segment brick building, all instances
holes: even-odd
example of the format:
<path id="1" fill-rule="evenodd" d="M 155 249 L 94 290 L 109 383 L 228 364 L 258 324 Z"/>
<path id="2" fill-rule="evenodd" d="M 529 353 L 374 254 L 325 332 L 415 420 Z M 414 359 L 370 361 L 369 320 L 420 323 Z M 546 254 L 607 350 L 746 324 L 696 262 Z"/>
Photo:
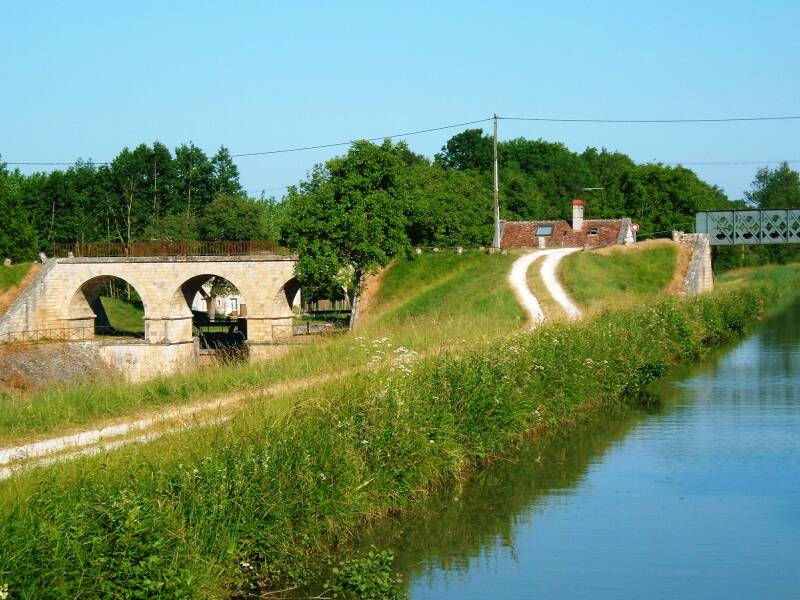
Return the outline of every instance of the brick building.
<path id="1" fill-rule="evenodd" d="M 584 201 L 580 199 L 572 200 L 573 217 L 571 224 L 564 220 L 528 221 L 501 221 L 500 247 L 504 249 L 531 247 L 583 247 L 589 245 L 629 244 L 635 242 L 630 219 L 583 220 Z"/>

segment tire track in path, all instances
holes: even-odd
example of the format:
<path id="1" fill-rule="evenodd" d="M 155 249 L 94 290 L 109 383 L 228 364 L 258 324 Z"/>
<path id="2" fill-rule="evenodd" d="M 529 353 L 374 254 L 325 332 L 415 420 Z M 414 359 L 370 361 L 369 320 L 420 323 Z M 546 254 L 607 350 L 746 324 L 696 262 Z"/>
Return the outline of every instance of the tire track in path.
<path id="1" fill-rule="evenodd" d="M 545 321 L 545 315 L 539 301 L 529 287 L 527 281 L 527 270 L 542 257 L 544 259 L 540 271 L 541 278 L 548 292 L 552 297 L 564 310 L 571 320 L 577 319 L 582 316 L 581 312 L 567 294 L 556 277 L 556 269 L 560 261 L 566 256 L 580 250 L 579 248 L 567 248 L 564 249 L 537 250 L 524 255 L 517 259 L 513 264 L 508 280 L 520 304 L 528 315 L 530 329 L 534 329 Z"/>

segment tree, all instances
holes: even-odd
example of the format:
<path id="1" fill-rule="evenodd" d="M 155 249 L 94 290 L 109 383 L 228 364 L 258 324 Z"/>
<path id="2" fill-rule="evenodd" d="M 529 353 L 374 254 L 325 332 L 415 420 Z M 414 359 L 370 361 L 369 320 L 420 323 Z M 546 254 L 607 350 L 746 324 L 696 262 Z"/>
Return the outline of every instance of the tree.
<path id="1" fill-rule="evenodd" d="M 484 134 L 481 129 L 468 129 L 450 138 L 442 148 L 440 153 L 435 156 L 435 163 L 445 168 L 461 170 L 467 170 L 472 169 L 480 171 L 491 170 L 493 161 L 493 142 L 491 137 Z"/>
<path id="2" fill-rule="evenodd" d="M 242 191 L 239 181 L 239 174 L 238 169 L 233 161 L 229 151 L 225 146 L 222 145 L 211 161 L 213 172 L 213 190 L 216 194 L 231 195 L 240 194 Z"/>
<path id="3" fill-rule="evenodd" d="M 266 211 L 263 203 L 238 195 L 217 194 L 213 201 L 206 207 L 199 224 L 199 232 L 201 237 L 206 240 L 228 240 L 235 241 L 244 240 L 265 239 L 267 227 Z"/>
<path id="4" fill-rule="evenodd" d="M 381 146 L 363 141 L 354 142 L 346 156 L 329 160 L 324 166 L 317 165 L 308 178 L 297 187 L 290 188 L 286 201 L 283 236 L 288 246 L 299 253 L 296 275 L 299 283 L 311 291 L 344 281 L 351 292 L 356 289 L 365 273 L 387 264 L 395 256 L 408 249 L 406 210 L 413 204 L 413 190 L 408 178 L 403 177 L 404 163 L 401 156 L 407 148 L 402 142 L 395 146 L 387 139 Z"/>
<path id="5" fill-rule="evenodd" d="M 766 167 L 759 169 L 749 191 L 745 193 L 746 199 L 750 204 L 762 209 L 783 208 L 800 208 L 800 174 L 789 167 L 788 163 L 784 162 L 773 170 Z"/>
<path id="6" fill-rule="evenodd" d="M 151 218 L 157 225 L 164 214 L 174 210 L 176 193 L 175 178 L 175 166 L 169 148 L 156 140 L 148 151 L 148 168 L 146 180 L 146 184 L 152 199 L 152 209 Z"/>
<path id="7" fill-rule="evenodd" d="M 0 228 L 0 258 L 11 258 L 15 260 L 30 260 L 36 255 L 37 243 L 35 231 L 28 220 L 25 208 L 21 200 L 18 188 L 14 183 L 13 179 L 18 179 L 18 172 L 16 178 L 11 177 L 5 164 L 0 161 L 0 213 L 3 217 L 4 226 Z"/>
<path id="8" fill-rule="evenodd" d="M 493 214 L 491 208 L 491 191 L 490 180 L 475 171 L 460 171 L 434 166 L 420 165 L 416 168 L 407 170 L 405 175 L 408 179 L 410 204 L 407 213 L 406 233 L 412 245 L 432 244 L 445 246 L 489 244 L 493 235 Z"/>
<path id="9" fill-rule="evenodd" d="M 175 151 L 175 172 L 177 191 L 176 195 L 180 201 L 180 207 L 176 206 L 174 211 L 183 210 L 186 215 L 198 214 L 201 210 L 213 200 L 214 188 L 214 168 L 206 155 L 201 149 L 192 144 L 178 146 Z"/>
<path id="10" fill-rule="evenodd" d="M 148 201 L 152 195 L 148 185 L 150 168 L 152 169 L 150 152 L 146 145 L 141 144 L 133 152 L 126 148 L 115 158 L 110 167 L 110 174 L 115 193 L 108 198 L 108 211 L 117 239 L 129 249 L 135 235 L 139 234 L 146 225 L 152 215 L 149 211 Z"/>

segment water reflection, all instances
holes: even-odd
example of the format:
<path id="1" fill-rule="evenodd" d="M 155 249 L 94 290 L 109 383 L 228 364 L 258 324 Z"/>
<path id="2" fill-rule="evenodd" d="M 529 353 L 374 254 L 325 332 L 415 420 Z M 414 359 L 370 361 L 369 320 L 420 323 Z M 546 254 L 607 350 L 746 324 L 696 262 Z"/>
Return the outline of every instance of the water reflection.
<path id="1" fill-rule="evenodd" d="M 471 480 L 433 496 L 422 511 L 407 518 L 390 521 L 364 533 L 360 544 L 394 548 L 413 600 L 445 598 L 800 598 L 800 401 L 800 309 L 799 305 L 765 324 L 740 345 L 669 378 L 651 391 L 661 402 L 656 409 L 630 409 L 602 417 L 549 445 L 529 445 L 476 473 Z"/>

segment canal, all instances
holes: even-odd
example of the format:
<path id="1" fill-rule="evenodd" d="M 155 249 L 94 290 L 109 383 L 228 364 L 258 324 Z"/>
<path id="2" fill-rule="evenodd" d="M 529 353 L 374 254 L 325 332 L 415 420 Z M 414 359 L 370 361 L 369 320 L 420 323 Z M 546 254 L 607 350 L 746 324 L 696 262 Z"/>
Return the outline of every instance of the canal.
<path id="1" fill-rule="evenodd" d="M 477 472 L 474 477 L 431 498 L 419 514 L 382 523 L 364 534 L 359 545 L 393 549 L 412 600 L 491 598 L 513 599 L 532 598 L 800 598 L 800 303 L 767 322 L 738 345 L 670 377 L 651 389 L 646 407 L 619 411 L 583 425 L 566 437 L 545 445 L 531 445 Z"/>

